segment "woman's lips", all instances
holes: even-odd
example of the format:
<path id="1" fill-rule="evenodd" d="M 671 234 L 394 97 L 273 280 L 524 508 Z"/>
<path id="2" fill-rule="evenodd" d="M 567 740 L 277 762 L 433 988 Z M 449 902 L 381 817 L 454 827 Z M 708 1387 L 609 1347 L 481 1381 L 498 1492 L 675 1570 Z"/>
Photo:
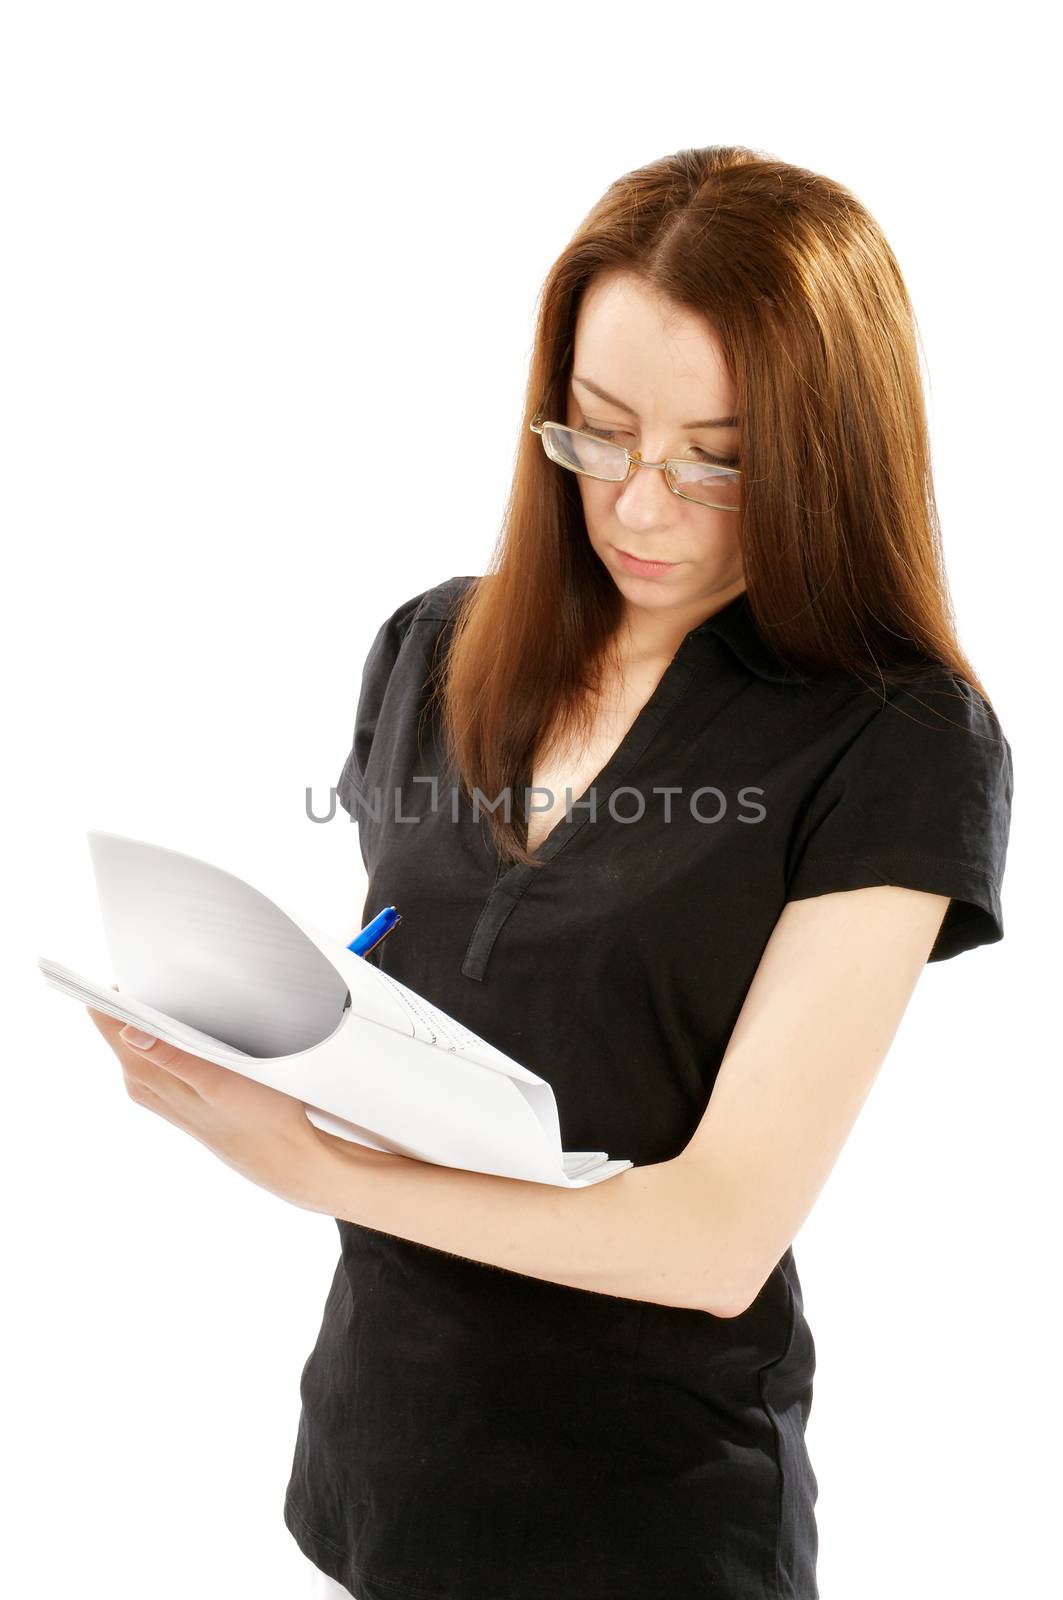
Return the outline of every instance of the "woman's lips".
<path id="1" fill-rule="evenodd" d="M 651 576 L 660 575 L 671 570 L 681 563 L 645 560 L 632 555 L 622 549 L 616 548 L 616 553 L 622 565 L 628 570 L 636 574 Z"/>

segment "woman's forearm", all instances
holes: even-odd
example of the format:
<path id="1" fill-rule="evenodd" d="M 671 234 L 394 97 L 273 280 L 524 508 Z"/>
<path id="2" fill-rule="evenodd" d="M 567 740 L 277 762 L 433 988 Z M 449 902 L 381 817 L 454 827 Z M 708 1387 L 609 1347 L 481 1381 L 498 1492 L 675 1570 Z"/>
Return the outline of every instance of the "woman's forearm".
<path id="1" fill-rule="evenodd" d="M 328 1191 L 332 1216 L 454 1254 L 569 1287 L 731 1316 L 722 1277 L 722 1254 L 715 1249 L 712 1192 L 703 1169 L 680 1158 L 630 1169 L 586 1188 L 570 1189 L 436 1165 L 352 1147 L 337 1151 Z M 715 1221 L 723 1223 L 722 1206 Z"/>

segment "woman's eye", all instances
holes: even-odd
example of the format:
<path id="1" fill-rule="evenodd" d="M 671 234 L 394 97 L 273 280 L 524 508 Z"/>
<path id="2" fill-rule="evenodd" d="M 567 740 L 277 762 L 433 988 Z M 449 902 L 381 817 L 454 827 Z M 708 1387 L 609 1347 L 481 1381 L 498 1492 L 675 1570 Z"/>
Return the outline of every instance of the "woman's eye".
<path id="1" fill-rule="evenodd" d="M 596 437 L 612 441 L 615 440 L 620 430 L 611 430 L 603 429 L 585 421 L 578 424 L 580 431 L 590 433 Z"/>
<path id="2" fill-rule="evenodd" d="M 739 467 L 739 458 L 735 455 L 721 455 L 713 453 L 696 446 L 690 446 L 690 452 L 694 459 L 713 465 L 734 468 Z M 610 430 L 601 428 L 584 420 L 577 424 L 579 430 L 610 442 L 615 442 L 622 430 Z"/>

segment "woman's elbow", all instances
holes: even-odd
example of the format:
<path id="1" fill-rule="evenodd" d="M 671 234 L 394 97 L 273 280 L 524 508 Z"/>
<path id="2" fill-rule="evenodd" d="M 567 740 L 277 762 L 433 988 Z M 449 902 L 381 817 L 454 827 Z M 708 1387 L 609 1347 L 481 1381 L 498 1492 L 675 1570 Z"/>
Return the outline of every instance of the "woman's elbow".
<path id="1" fill-rule="evenodd" d="M 758 1297 L 768 1275 L 759 1270 L 761 1264 L 750 1244 L 743 1206 L 729 1190 L 724 1191 L 717 1175 L 694 1161 L 677 1161 L 672 1171 L 680 1184 L 679 1197 L 684 1232 L 690 1233 L 688 1248 L 693 1248 L 695 1259 L 690 1265 L 688 1306 L 721 1319 L 732 1319 L 744 1314 Z"/>

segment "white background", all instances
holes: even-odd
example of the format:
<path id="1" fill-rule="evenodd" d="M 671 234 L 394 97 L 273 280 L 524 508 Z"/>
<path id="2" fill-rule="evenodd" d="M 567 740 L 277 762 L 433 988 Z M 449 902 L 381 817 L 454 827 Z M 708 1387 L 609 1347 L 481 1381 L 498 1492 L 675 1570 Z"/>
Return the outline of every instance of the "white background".
<path id="1" fill-rule="evenodd" d="M 939 503 L 961 640 L 995 701 L 1015 753 L 1016 791 L 1002 943 L 926 969 L 873 1094 L 795 1249 L 819 1361 L 808 1443 L 818 1478 L 822 1600 L 1043 1595 L 1055 1575 L 1059 1328 L 1052 1303 L 1060 1209 L 1049 1180 L 1058 1123 L 1056 784 L 1059 545 L 1058 257 L 1053 247 L 1060 151 L 1043 14 L 1033 7 L 599 6 L 376 8 L 333 3 L 21 4 L 5 7 L 0 44 L 6 719 L 4 972 L 10 984 L 5 1078 L 4 1587 L 17 1596 L 299 1596 L 307 1567 L 280 1518 L 298 1417 L 298 1376 L 315 1339 L 338 1248 L 335 1225 L 244 1181 L 192 1139 L 127 1099 L 116 1061 L 84 1012 L 43 985 L 34 963 L 41 952 L 109 980 L 84 832 L 95 826 L 214 859 L 321 925 L 350 935 L 365 891 L 354 826 L 306 819 L 305 787 L 325 800 L 348 749 L 360 669 L 374 629 L 399 602 L 448 577 L 485 570 L 513 468 L 536 296 L 551 262 L 596 198 L 618 174 L 683 146 L 743 142 L 848 183 L 882 224 L 905 272 L 926 348 Z"/>

